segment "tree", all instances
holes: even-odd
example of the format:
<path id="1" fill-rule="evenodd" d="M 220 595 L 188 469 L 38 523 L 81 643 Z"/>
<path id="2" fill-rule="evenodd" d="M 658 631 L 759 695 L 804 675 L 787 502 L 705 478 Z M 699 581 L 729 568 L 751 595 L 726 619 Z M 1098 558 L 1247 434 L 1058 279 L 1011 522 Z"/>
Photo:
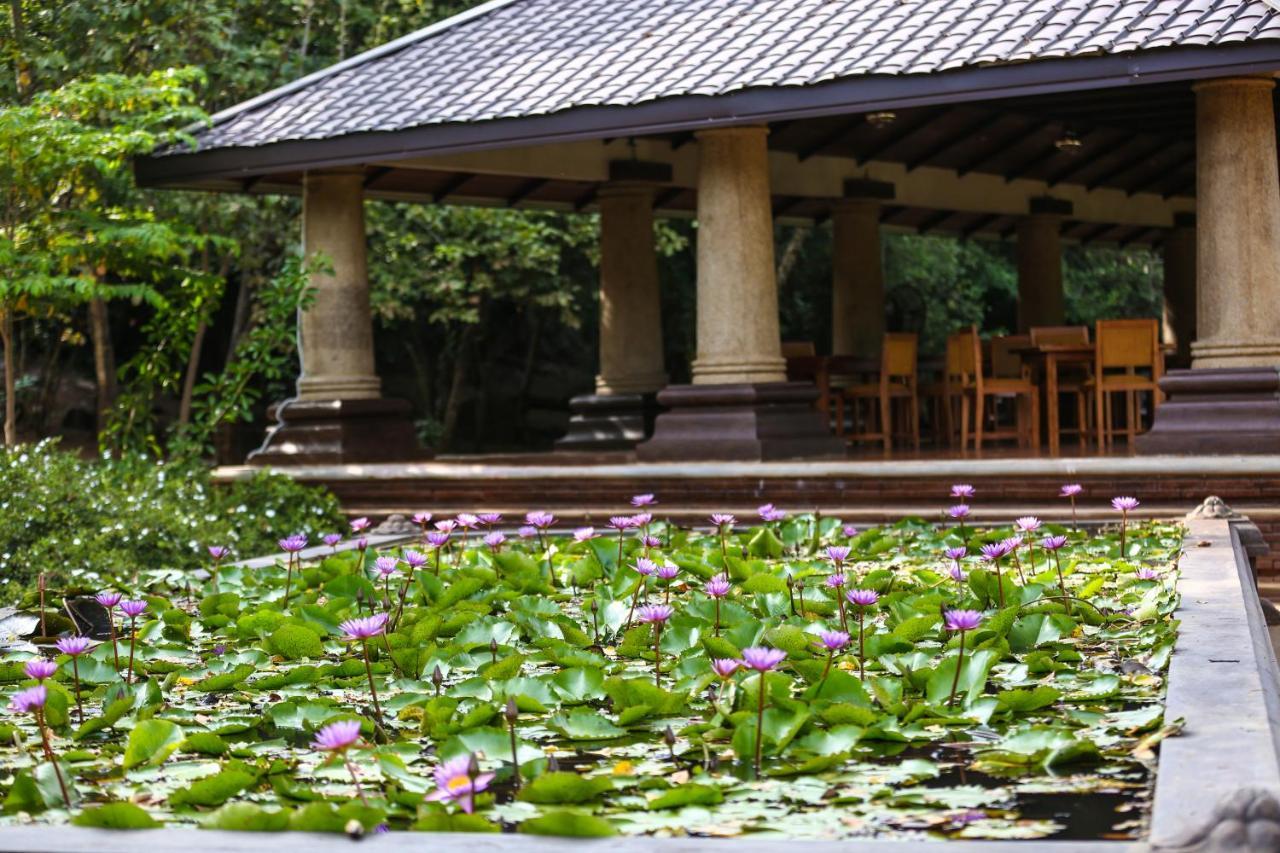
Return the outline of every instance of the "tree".
<path id="1" fill-rule="evenodd" d="M 5 443 L 17 442 L 14 328 L 19 318 L 64 315 L 81 305 L 121 298 L 163 304 L 157 285 L 210 240 L 180 223 L 157 220 L 150 210 L 135 203 L 128 158 L 187 137 L 182 129 L 205 116 L 195 105 L 191 86 L 201 78 L 198 70 L 157 72 L 146 76 L 103 75 L 35 94 L 27 104 L 0 107 L 0 149 L 6 154 L 0 167 L 0 337 L 4 350 Z"/>

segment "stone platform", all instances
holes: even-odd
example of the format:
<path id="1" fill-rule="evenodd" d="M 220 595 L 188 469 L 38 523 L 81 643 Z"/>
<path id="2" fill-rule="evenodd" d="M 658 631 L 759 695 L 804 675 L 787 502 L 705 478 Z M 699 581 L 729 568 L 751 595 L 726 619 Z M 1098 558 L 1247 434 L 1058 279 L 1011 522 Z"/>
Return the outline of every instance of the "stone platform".
<path id="1" fill-rule="evenodd" d="M 1086 491 L 1079 501 L 1080 520 L 1113 521 L 1110 497 L 1132 494 L 1144 502 L 1140 515 L 1180 516 L 1208 495 L 1217 495 L 1256 522 L 1274 553 L 1258 560 L 1259 583 L 1273 596 L 1280 594 L 1280 456 L 1122 456 L 1055 458 L 1008 456 L 960 459 L 922 456 L 906 459 L 850 459 L 833 461 L 640 463 L 627 453 L 569 453 L 543 454 L 440 457 L 431 461 L 388 464 L 305 465 L 280 469 L 299 480 L 329 487 L 350 513 L 378 518 L 425 509 L 441 514 L 481 509 L 503 512 L 513 519 L 531 508 L 551 510 L 568 524 L 582 522 L 603 525 L 610 515 L 629 510 L 629 496 L 643 491 L 658 494 L 660 513 L 685 523 L 700 522 L 712 511 L 732 511 L 745 520 L 754 517 L 755 507 L 769 501 L 795 513 L 817 509 L 856 523 L 879 523 L 912 514 L 941 519 L 952 483 L 968 482 L 978 488 L 972 511 L 979 522 L 1002 520 L 1030 513 L 1053 519 L 1070 518 L 1070 503 L 1056 496 L 1062 483 L 1080 482 Z M 257 468 L 223 467 L 215 475 L 223 480 L 252 476 Z"/>

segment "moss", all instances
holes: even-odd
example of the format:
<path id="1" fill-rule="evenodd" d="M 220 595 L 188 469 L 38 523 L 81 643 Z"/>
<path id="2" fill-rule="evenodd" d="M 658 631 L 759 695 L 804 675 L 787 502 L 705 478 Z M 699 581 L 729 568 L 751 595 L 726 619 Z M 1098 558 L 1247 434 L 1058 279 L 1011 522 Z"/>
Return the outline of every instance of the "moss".
<path id="1" fill-rule="evenodd" d="M 320 637 L 311 629 L 301 625 L 285 624 L 276 629 L 271 635 L 268 641 L 268 651 L 291 661 L 303 658 L 314 658 L 323 656 L 323 645 Z"/>
<path id="2" fill-rule="evenodd" d="M 269 635 L 287 621 L 287 617 L 281 613 L 269 610 L 259 610 L 253 613 L 242 615 L 236 622 L 236 632 L 239 637 L 246 639 L 251 639 Z"/>

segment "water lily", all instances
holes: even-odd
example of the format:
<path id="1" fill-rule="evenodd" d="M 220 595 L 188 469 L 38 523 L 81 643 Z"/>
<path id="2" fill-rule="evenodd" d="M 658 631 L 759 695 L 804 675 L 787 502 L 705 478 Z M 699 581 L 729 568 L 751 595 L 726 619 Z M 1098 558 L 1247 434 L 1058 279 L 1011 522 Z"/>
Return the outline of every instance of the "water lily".
<path id="1" fill-rule="evenodd" d="M 637 604 L 643 595 L 647 598 L 647 585 L 648 577 L 656 573 L 658 566 L 654 561 L 648 558 L 641 557 L 631 566 L 640 576 L 635 589 L 625 624 L 625 628 L 630 628 Z"/>
<path id="2" fill-rule="evenodd" d="M 650 492 L 645 494 L 638 494 L 631 497 L 630 502 L 631 506 L 638 508 L 651 506 L 657 503 L 656 496 Z"/>
<path id="3" fill-rule="evenodd" d="M 1076 498 L 1084 492 L 1083 485 L 1076 483 L 1064 484 L 1061 488 L 1059 496 L 1068 498 L 1070 501 L 1072 516 L 1072 525 L 1073 529 L 1078 530 L 1077 512 Z"/>
<path id="4" fill-rule="evenodd" d="M 818 634 L 819 640 L 818 645 L 829 654 L 820 680 L 820 684 L 826 680 L 833 662 L 835 654 L 848 646 L 851 640 L 850 635 L 844 631 L 823 631 Z"/>
<path id="5" fill-rule="evenodd" d="M 617 549 L 617 564 L 621 564 L 623 556 L 625 534 L 627 530 L 633 529 L 639 526 L 634 517 L 624 516 L 612 516 L 609 521 L 608 526 L 617 531 L 618 536 Z"/>
<path id="6" fill-rule="evenodd" d="M 754 759 L 754 771 L 759 776 L 761 767 L 763 736 L 763 717 L 767 694 L 766 673 L 775 669 L 787 656 L 785 651 L 763 647 L 750 647 L 743 650 L 742 665 L 758 673 L 758 682 L 757 689 L 758 697 Z"/>
<path id="7" fill-rule="evenodd" d="M 973 485 L 961 483 L 952 485 L 950 491 L 950 496 L 954 499 L 961 499 L 967 502 L 975 496 L 976 490 Z"/>
<path id="8" fill-rule="evenodd" d="M 757 514 L 765 523 L 780 521 L 787 517 L 787 512 L 778 508 L 773 503 L 767 503 L 757 508 Z"/>
<path id="9" fill-rule="evenodd" d="M 981 624 L 982 616 L 980 612 L 972 610 L 957 609 L 944 611 L 943 616 L 946 630 L 959 633 L 959 653 L 949 697 L 947 702 L 948 708 L 953 705 L 958 686 L 960 674 L 964 661 L 964 651 L 965 633 L 976 628 Z"/>
<path id="10" fill-rule="evenodd" d="M 24 667 L 24 673 L 27 677 L 39 681 L 43 681 L 53 676 L 58 671 L 58 666 L 56 662 L 40 657 L 36 657 L 25 662 Z"/>
<path id="11" fill-rule="evenodd" d="M 1112 499 L 1111 504 L 1114 510 L 1121 512 L 1120 549 L 1120 556 L 1123 560 L 1127 553 L 1126 544 L 1127 520 L 1128 514 L 1139 507 L 1140 503 L 1137 498 L 1129 496 L 1120 496 Z"/>
<path id="12" fill-rule="evenodd" d="M 313 748 L 336 756 L 340 756 L 351 777 L 358 797 L 367 808 L 369 805 L 361 786 L 355 769 L 351 761 L 347 751 L 359 743 L 361 731 L 361 723 L 356 720 L 340 720 L 329 724 L 318 730 L 312 744 Z"/>
<path id="13" fill-rule="evenodd" d="M 119 605 L 121 610 L 130 620 L 130 648 L 128 670 L 126 683 L 132 683 L 132 678 L 137 640 L 136 633 L 136 618 L 148 608 L 147 602 L 140 600 L 124 600 Z"/>
<path id="14" fill-rule="evenodd" d="M 371 527 L 371 522 L 369 518 L 365 517 L 359 517 L 350 521 L 350 529 L 353 534 L 357 534 L 362 533 Z"/>
<path id="15" fill-rule="evenodd" d="M 330 548 L 334 554 L 337 552 L 337 546 L 343 541 L 343 535 L 339 533 L 327 533 L 322 538 L 323 544 Z"/>
<path id="16" fill-rule="evenodd" d="M 713 672 L 721 682 L 717 695 L 712 704 L 717 713 L 727 716 L 720 708 L 724 698 L 724 694 L 733 676 L 742 666 L 742 662 L 736 659 L 712 658 L 710 665 Z"/>
<path id="17" fill-rule="evenodd" d="M 877 604 L 879 596 L 874 590 L 864 589 L 852 589 L 845 595 L 848 602 L 858 608 L 859 673 L 859 678 L 865 681 L 865 635 L 864 628 L 866 611 Z"/>
<path id="18" fill-rule="evenodd" d="M 836 572 L 825 579 L 824 583 L 829 589 L 833 590 L 836 598 L 839 610 L 839 617 L 842 629 L 847 631 L 848 627 L 843 590 L 848 581 L 847 576 L 841 572 Z"/>
<path id="19" fill-rule="evenodd" d="M 215 593 L 218 589 L 219 570 L 221 562 L 230 552 L 228 547 L 220 545 L 212 545 L 207 547 L 207 551 L 213 561 L 211 573 L 211 578 L 212 582 L 211 587 Z"/>
<path id="20" fill-rule="evenodd" d="M 443 549 L 446 547 L 450 539 L 450 533 L 443 531 L 431 531 L 426 536 L 427 544 L 431 546 L 434 550 L 434 572 L 436 577 L 440 577 L 441 558 Z"/>
<path id="21" fill-rule="evenodd" d="M 726 513 L 715 513 L 710 516 L 710 520 L 719 537 L 720 547 L 723 562 L 727 569 L 727 536 L 736 523 L 736 516 Z"/>
<path id="22" fill-rule="evenodd" d="M 670 562 L 666 562 L 658 567 L 655 573 L 658 578 L 664 582 L 664 602 L 669 604 L 670 598 L 670 593 L 672 582 L 679 574 L 679 567 Z"/>
<path id="23" fill-rule="evenodd" d="M 73 666 L 73 674 L 75 693 L 79 723 L 83 725 L 84 719 L 78 671 L 78 658 L 91 649 L 94 644 L 90 638 L 82 636 L 71 636 L 59 639 L 55 644 L 56 648 L 62 653 L 70 656 Z"/>
<path id="24" fill-rule="evenodd" d="M 1003 585 L 1003 579 L 1000 564 L 1000 560 L 1009 554 L 1008 540 L 985 544 L 981 548 L 981 553 L 984 559 L 991 563 L 995 570 L 999 605 L 1002 609 L 1005 605 L 1005 599 Z"/>
<path id="25" fill-rule="evenodd" d="M 103 591 L 95 594 L 95 599 L 99 605 L 106 609 L 109 627 L 109 632 L 113 650 L 114 667 L 118 675 L 120 670 L 114 615 L 114 610 L 123 599 L 122 593 L 112 591 Z"/>
<path id="26" fill-rule="evenodd" d="M 957 504 L 948 508 L 947 513 L 949 517 L 956 521 L 961 539 L 967 547 L 968 539 L 964 521 L 972 513 L 968 504 Z"/>
<path id="27" fill-rule="evenodd" d="M 1071 604 L 1065 588 L 1065 583 L 1060 560 L 1059 550 L 1066 545 L 1068 538 L 1064 535 L 1051 535 L 1044 538 L 1041 544 L 1045 551 L 1051 555 L 1054 561 L 1060 589 L 1060 593 L 1068 612 L 1071 613 Z"/>
<path id="28" fill-rule="evenodd" d="M 966 546 L 953 546 L 945 549 L 943 553 L 951 562 L 949 573 L 950 577 L 959 584 L 965 580 L 966 576 L 961 565 L 961 561 L 967 556 L 968 550 Z"/>
<path id="29" fill-rule="evenodd" d="M 298 553 L 307 547 L 307 538 L 300 534 L 293 534 L 278 541 L 279 548 L 287 554 L 287 573 L 283 607 L 287 609 L 290 597 L 292 573 Z"/>
<path id="30" fill-rule="evenodd" d="M 718 637 L 720 633 L 721 599 L 727 596 L 731 588 L 727 575 L 720 574 L 713 577 L 704 587 L 706 594 L 713 599 L 715 608 L 714 625 L 714 635 Z"/>
<path id="31" fill-rule="evenodd" d="M 374 709 L 377 721 L 381 722 L 383 718 L 373 677 L 368 649 L 368 639 L 385 634 L 389 614 L 376 614 L 368 617 L 350 619 L 340 623 L 339 628 L 348 640 L 360 642 Z"/>
<path id="32" fill-rule="evenodd" d="M 674 608 L 666 604 L 641 606 L 636 614 L 638 620 L 643 623 L 652 625 L 654 641 L 655 665 L 655 684 L 660 686 L 661 664 L 660 638 L 662 629 L 674 613 Z"/>
<path id="33" fill-rule="evenodd" d="M 29 713 L 33 715 L 41 737 L 43 753 L 53 768 L 66 806 L 70 809 L 71 801 L 62 771 L 52 747 L 48 730 L 45 724 L 44 710 L 48 695 L 47 687 L 42 683 L 17 693 L 10 699 L 9 710 L 19 713 Z"/>
<path id="34" fill-rule="evenodd" d="M 425 796 L 426 801 L 450 801 L 455 803 L 467 814 L 473 813 L 475 795 L 486 790 L 494 777 L 494 773 L 482 773 L 478 772 L 474 755 L 466 754 L 444 762 L 434 770 L 436 789 Z"/>

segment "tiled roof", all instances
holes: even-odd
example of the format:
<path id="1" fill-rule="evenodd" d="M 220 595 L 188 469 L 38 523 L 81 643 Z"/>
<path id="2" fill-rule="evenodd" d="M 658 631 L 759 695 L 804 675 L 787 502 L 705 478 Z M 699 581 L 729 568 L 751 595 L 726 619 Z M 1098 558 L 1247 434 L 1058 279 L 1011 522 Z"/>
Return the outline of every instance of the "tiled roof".
<path id="1" fill-rule="evenodd" d="M 325 139 L 366 131 L 393 131 L 439 124 L 534 116 L 591 106 L 624 106 L 680 96 L 717 96 L 758 87 L 804 87 L 838 79 L 871 75 L 923 75 L 969 67 L 1187 46 L 1219 46 L 1280 37 L 1280 14 L 1260 0 L 505 0 L 496 0 L 482 9 L 354 59 L 216 117 L 214 126 L 198 134 L 201 149 L 261 145 L 290 140 Z"/>

